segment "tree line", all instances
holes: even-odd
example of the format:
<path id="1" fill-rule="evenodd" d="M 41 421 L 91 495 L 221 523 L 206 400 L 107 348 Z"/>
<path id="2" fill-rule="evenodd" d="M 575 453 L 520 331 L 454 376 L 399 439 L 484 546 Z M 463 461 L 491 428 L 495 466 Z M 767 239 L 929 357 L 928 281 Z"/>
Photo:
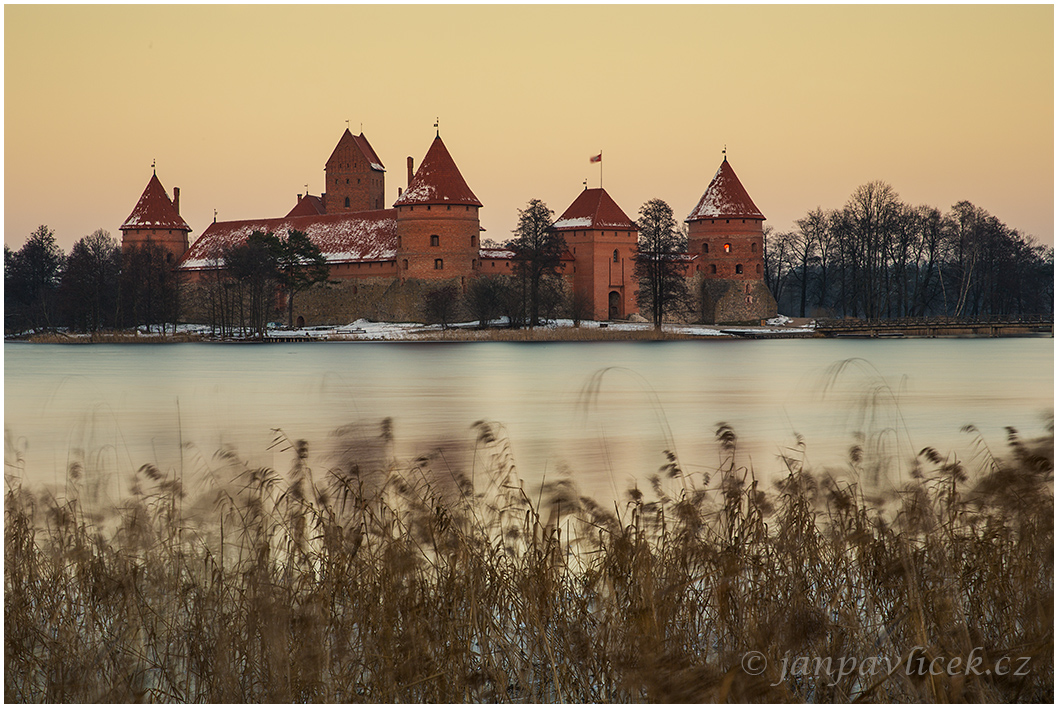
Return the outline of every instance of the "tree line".
<path id="1" fill-rule="evenodd" d="M 790 315 L 882 319 L 939 316 L 973 319 L 1000 315 L 1053 314 L 1054 284 L 1054 251 L 967 201 L 959 201 L 946 213 L 927 205 L 913 206 L 902 201 L 891 185 L 877 180 L 858 187 L 841 209 L 812 209 L 788 232 L 765 229 L 765 279 L 782 312 Z"/>
<path id="2" fill-rule="evenodd" d="M 40 225 L 17 252 L 4 245 L 4 270 L 5 332 L 16 332 L 63 327 L 85 332 L 142 326 L 164 328 L 177 322 L 180 309 L 180 291 L 171 254 L 158 244 L 148 243 L 141 246 L 123 249 L 107 231 L 100 229 L 79 240 L 68 255 L 58 246 L 53 231 L 45 225 Z"/>
<path id="3" fill-rule="evenodd" d="M 109 233 L 100 229 L 77 241 L 68 255 L 58 246 L 53 231 L 44 224 L 36 229 L 17 252 L 5 246 L 4 273 L 5 332 L 63 328 L 84 332 L 137 327 L 166 331 L 181 319 L 183 290 L 172 253 L 157 243 L 121 247 Z M 216 334 L 263 334 L 267 317 L 283 308 L 291 326 L 295 294 L 327 279 L 330 270 L 318 247 L 302 232 L 292 230 L 285 236 L 255 232 L 243 243 L 225 248 L 216 256 L 218 269 L 207 272 L 205 289 L 210 320 Z M 277 290 L 286 301 L 277 307 Z"/>

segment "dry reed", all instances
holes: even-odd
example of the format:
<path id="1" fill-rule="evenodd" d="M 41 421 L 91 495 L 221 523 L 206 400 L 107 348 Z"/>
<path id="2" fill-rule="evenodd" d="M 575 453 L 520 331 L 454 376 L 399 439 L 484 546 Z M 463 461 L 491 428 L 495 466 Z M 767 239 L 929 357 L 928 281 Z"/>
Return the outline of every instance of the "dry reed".
<path id="1" fill-rule="evenodd" d="M 580 495 L 570 474 L 546 484 L 537 504 L 523 490 L 502 428 L 480 421 L 470 468 L 440 476 L 430 455 L 402 467 L 386 456 L 389 428 L 385 423 L 372 449 L 352 447 L 332 470 L 314 472 L 306 443 L 289 442 L 295 463 L 287 473 L 248 467 L 230 453 L 218 454 L 201 473 L 214 484 L 207 494 L 185 491 L 175 472 L 143 466 L 129 498 L 113 516 L 21 488 L 11 475 L 5 501 L 5 700 L 11 702 L 618 702 L 641 701 L 992 702 L 1053 700 L 1053 454 L 1050 442 L 1025 442 L 1011 431 L 1009 455 L 999 458 L 983 450 L 973 470 L 928 448 L 919 455 L 910 482 L 884 499 L 869 499 L 858 486 L 804 469 L 801 455 L 785 458 L 786 474 L 770 487 L 739 463 L 735 432 L 723 424 L 716 430 L 724 461 L 707 475 L 684 473 L 675 454 L 651 481 L 651 495 L 632 489 L 623 505 L 609 510 Z M 982 658 L 978 673 L 950 671 L 952 659 Z M 850 657 L 859 664 L 851 675 L 838 669 Z M 1008 657 L 1008 672 L 983 674 Z"/>

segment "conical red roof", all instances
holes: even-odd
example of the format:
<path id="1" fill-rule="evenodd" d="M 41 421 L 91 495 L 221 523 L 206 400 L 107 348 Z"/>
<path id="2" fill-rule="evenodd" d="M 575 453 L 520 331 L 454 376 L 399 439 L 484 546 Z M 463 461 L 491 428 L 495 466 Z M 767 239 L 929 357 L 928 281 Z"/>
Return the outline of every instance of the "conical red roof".
<path id="1" fill-rule="evenodd" d="M 725 157 L 725 158 L 698 204 L 685 221 L 693 221 L 701 219 L 728 218 L 743 218 L 762 219 L 766 218 L 755 205 Z"/>
<path id="2" fill-rule="evenodd" d="M 326 164 L 329 165 L 334 161 L 338 159 L 339 153 L 348 148 L 352 148 L 358 150 L 373 169 L 384 172 L 385 168 L 363 133 L 358 136 L 353 136 L 347 127 Z"/>
<path id="3" fill-rule="evenodd" d="M 426 204 L 449 204 L 482 206 L 465 181 L 439 135 L 433 142 L 411 182 L 400 198 L 395 202 L 394 206 Z"/>
<path id="4" fill-rule="evenodd" d="M 553 228 L 557 230 L 590 229 L 601 229 L 605 228 L 635 230 L 636 226 L 603 188 L 585 189 L 565 211 L 554 224 Z"/>
<path id="5" fill-rule="evenodd" d="M 190 232 L 191 229 L 178 213 L 155 173 L 149 182 L 132 212 L 119 229 L 176 229 Z"/>

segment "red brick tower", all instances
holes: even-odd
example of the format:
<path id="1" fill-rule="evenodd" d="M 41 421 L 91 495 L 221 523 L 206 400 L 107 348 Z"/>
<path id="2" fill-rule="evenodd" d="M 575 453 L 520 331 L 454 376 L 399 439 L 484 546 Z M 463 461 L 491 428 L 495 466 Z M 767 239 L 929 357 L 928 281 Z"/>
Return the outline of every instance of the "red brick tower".
<path id="1" fill-rule="evenodd" d="M 774 316 L 777 311 L 775 302 L 763 280 L 763 215 L 753 202 L 725 157 L 698 204 L 688 217 L 688 253 L 697 254 L 703 283 L 703 318 L 705 322 L 728 322 L 751 321 Z"/>
<path id="2" fill-rule="evenodd" d="M 385 168 L 364 135 L 354 136 L 346 129 L 326 164 L 326 185 L 323 200 L 325 213 L 332 214 L 383 209 Z"/>
<path id="3" fill-rule="evenodd" d="M 120 228 L 123 248 L 150 243 L 160 244 L 170 252 L 173 263 L 180 258 L 189 247 L 188 235 L 191 229 L 179 215 L 179 188 L 174 188 L 174 199 L 170 200 L 156 173 L 153 175 L 132 212 Z"/>
<path id="4" fill-rule="evenodd" d="M 444 279 L 470 276 L 478 269 L 480 224 L 478 211 L 482 205 L 468 186 L 439 135 L 433 141 L 417 172 L 412 177 L 409 157 L 409 185 L 394 205 L 397 211 L 397 272 L 400 278 Z"/>
<path id="5" fill-rule="evenodd" d="M 638 236 L 637 227 L 603 188 L 584 190 L 554 224 L 553 228 L 562 234 L 574 258 L 573 288 L 575 297 L 593 320 L 623 319 L 638 310 L 635 296 L 634 257 Z"/>

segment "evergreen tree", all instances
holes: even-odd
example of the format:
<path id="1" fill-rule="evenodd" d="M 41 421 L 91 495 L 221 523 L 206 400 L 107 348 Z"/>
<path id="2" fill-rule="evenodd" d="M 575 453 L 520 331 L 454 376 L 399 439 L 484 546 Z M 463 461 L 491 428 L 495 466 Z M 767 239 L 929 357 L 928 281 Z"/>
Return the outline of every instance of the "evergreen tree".
<path id="1" fill-rule="evenodd" d="M 303 232 L 291 228 L 285 239 L 272 234 L 266 235 L 275 262 L 276 278 L 287 294 L 288 302 L 288 327 L 293 329 L 293 312 L 294 298 L 296 294 L 326 280 L 329 276 L 329 266 L 319 247 Z"/>
<path id="2" fill-rule="evenodd" d="M 655 329 L 661 329 L 664 316 L 679 313 L 687 306 L 689 295 L 684 274 L 686 265 L 682 258 L 687 246 L 686 237 L 678 226 L 670 206 L 661 199 L 651 199 L 640 208 L 637 224 L 639 231 L 638 253 L 635 260 L 634 275 L 640 284 L 636 300 L 642 313 L 649 313 Z"/>
<path id="3" fill-rule="evenodd" d="M 515 252 L 513 272 L 522 285 L 523 303 L 528 312 L 529 327 L 539 325 L 542 293 L 541 285 L 546 279 L 559 277 L 561 257 L 566 248 L 565 238 L 560 233 L 552 229 L 553 213 L 541 200 L 531 199 L 525 209 L 519 210 L 518 226 L 513 232 L 517 236 L 506 245 Z"/>

